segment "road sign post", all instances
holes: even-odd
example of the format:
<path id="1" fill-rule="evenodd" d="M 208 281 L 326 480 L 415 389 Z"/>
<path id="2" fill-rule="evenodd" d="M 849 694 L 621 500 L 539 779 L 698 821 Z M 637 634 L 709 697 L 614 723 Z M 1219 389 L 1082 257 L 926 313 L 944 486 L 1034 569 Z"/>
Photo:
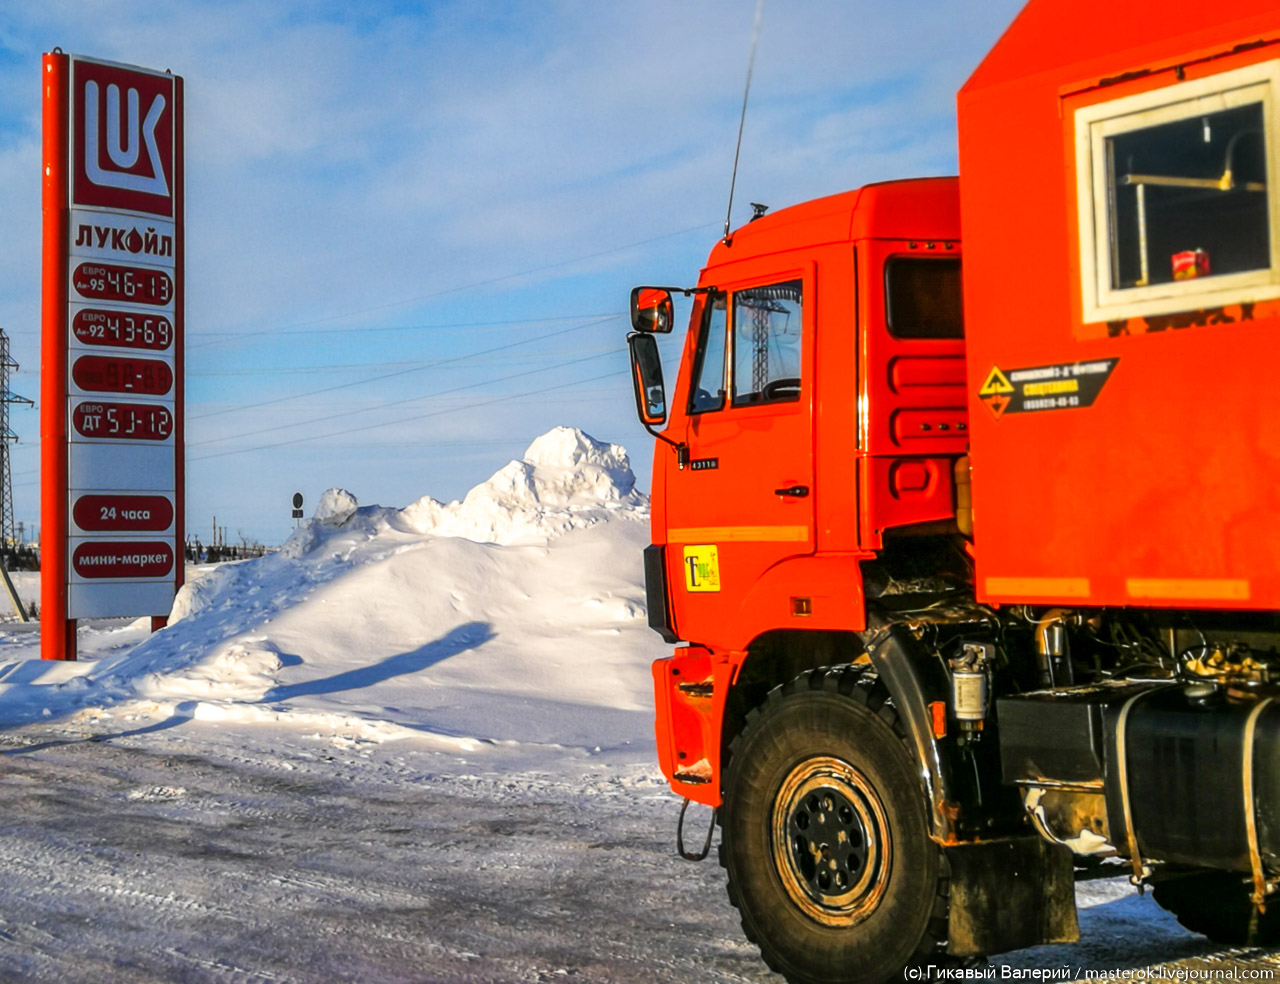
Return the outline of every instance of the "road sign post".
<path id="1" fill-rule="evenodd" d="M 154 628 L 162 624 L 183 577 L 184 401 L 183 80 L 170 74 L 54 52 L 44 56 L 42 483 L 42 658 L 75 659 L 75 619 L 94 616 L 151 615 Z"/>

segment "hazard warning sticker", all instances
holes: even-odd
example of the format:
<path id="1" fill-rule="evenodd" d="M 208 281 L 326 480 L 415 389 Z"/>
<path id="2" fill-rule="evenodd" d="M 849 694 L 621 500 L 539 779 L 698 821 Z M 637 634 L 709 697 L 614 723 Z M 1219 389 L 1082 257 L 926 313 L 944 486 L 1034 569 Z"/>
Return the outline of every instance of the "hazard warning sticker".
<path id="1" fill-rule="evenodd" d="M 1005 371 L 997 366 L 992 367 L 978 393 L 979 398 L 998 421 L 1004 414 L 1037 412 L 1088 407 L 1094 403 L 1118 363 L 1118 357 L 1099 360 L 1032 367 Z"/>

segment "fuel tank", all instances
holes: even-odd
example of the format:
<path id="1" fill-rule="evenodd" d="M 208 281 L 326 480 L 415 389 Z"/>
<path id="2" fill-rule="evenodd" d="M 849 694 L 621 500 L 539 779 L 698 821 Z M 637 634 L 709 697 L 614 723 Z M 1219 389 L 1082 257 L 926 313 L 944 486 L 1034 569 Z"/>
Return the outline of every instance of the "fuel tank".
<path id="1" fill-rule="evenodd" d="M 1003 781 L 1030 789 L 1070 789 L 1099 795 L 1111 841 L 1126 856 L 1132 831 L 1143 860 L 1250 872 L 1250 816 L 1256 828 L 1258 847 L 1265 868 L 1280 871 L 1280 701 L 1274 687 L 1262 693 L 1212 683 L 1159 681 L 1070 688 L 1004 697 L 996 702 Z"/>

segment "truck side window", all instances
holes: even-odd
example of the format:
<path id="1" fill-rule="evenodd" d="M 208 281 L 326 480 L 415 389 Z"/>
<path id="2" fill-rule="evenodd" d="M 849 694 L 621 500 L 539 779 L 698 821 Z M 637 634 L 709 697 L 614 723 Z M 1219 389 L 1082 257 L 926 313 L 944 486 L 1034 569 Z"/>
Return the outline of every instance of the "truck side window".
<path id="1" fill-rule="evenodd" d="M 733 304 L 733 376 L 734 406 L 798 401 L 800 397 L 802 318 L 802 284 L 798 280 L 735 292 Z"/>
<path id="2" fill-rule="evenodd" d="M 886 265 L 886 317 L 890 332 L 894 337 L 904 339 L 962 339 L 964 334 L 960 260 L 894 257 Z"/>
<path id="3" fill-rule="evenodd" d="M 689 409 L 689 413 L 700 413 L 722 409 L 725 402 L 725 355 L 727 336 L 726 297 L 717 293 L 708 296 L 704 309 L 701 329 L 693 374 Z"/>

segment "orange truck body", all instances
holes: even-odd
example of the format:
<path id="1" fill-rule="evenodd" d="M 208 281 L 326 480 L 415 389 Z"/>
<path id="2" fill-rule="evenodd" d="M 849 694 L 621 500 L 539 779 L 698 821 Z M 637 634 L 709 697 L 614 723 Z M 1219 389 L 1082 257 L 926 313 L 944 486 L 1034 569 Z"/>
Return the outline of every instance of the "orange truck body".
<path id="1" fill-rule="evenodd" d="M 1272 0 L 1031 0 L 958 95 L 960 177 L 891 181 L 760 215 L 715 245 L 695 287 L 634 290 L 630 344 L 640 420 L 655 434 L 651 545 L 644 554 L 650 624 L 678 648 L 653 664 L 658 758 L 675 794 L 718 810 L 730 896 L 767 963 L 797 984 L 900 979 L 904 966 L 943 954 L 960 958 L 1079 938 L 1073 882 L 1122 870 L 1188 927 L 1221 943 L 1280 944 L 1280 414 L 1273 407 L 1280 368 L 1280 10 Z M 674 290 L 694 297 L 679 373 L 668 395 L 654 334 L 671 330 Z"/>
<path id="2" fill-rule="evenodd" d="M 1236 71 L 1255 81 L 1280 66 L 1280 14 L 1267 0 L 1226 0 L 1207 17 L 1203 3 L 1035 0 L 1019 16 L 959 94 L 960 177 L 890 182 L 793 206 L 751 222 L 714 247 L 697 285 L 729 293 L 760 282 L 800 281 L 804 298 L 799 400 L 691 414 L 691 376 L 706 293 L 697 296 L 664 436 L 687 447 L 687 467 L 667 442 L 656 446 L 651 537 L 662 558 L 663 632 L 691 644 L 654 664 L 659 758 L 675 793 L 712 806 L 719 805 L 725 702 L 753 646 L 777 633 L 861 632 L 867 628 L 863 563 L 878 556 L 887 533 L 955 521 L 957 460 L 968 454 L 976 601 L 996 605 L 1280 611 L 1280 415 L 1272 406 L 1280 359 L 1280 261 L 1272 259 L 1269 282 L 1183 303 L 1177 297 L 1106 307 L 1083 298 L 1096 258 L 1082 254 L 1082 214 L 1094 208 L 1080 170 L 1089 109 L 1178 86 L 1200 99 L 1197 81 Z M 963 255 L 964 339 L 896 338 L 886 325 L 886 269 L 895 258 L 959 259 Z M 698 587 L 690 547 L 716 547 L 718 585 Z"/>

